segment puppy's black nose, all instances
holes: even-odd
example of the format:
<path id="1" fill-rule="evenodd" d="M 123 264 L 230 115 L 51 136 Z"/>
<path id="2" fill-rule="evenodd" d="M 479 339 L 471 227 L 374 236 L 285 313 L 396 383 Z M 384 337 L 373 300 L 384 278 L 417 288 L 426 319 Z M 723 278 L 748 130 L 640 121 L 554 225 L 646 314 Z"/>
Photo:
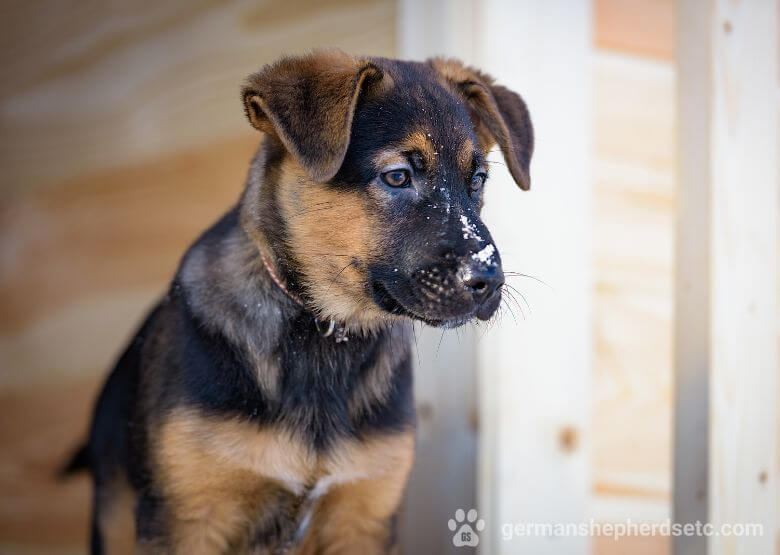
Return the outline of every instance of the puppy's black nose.
<path id="1" fill-rule="evenodd" d="M 481 303 L 489 299 L 504 282 L 504 277 L 500 267 L 494 265 L 488 266 L 481 265 L 481 267 L 471 269 L 468 276 L 463 282 L 468 291 L 472 294 L 475 302 Z"/>

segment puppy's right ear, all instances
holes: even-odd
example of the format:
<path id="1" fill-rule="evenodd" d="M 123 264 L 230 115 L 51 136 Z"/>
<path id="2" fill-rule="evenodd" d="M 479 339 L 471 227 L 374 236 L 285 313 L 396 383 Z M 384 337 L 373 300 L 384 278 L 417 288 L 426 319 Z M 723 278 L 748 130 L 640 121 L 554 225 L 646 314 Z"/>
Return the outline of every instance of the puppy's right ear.
<path id="1" fill-rule="evenodd" d="M 246 114 L 252 126 L 261 131 L 275 135 L 315 181 L 329 181 L 337 172 L 343 162 L 349 143 L 354 110 L 361 92 L 384 78 L 382 70 L 369 61 L 356 58 L 339 51 L 313 53 L 307 56 L 285 58 L 249 76 L 242 90 L 242 96 Z"/>
<path id="2" fill-rule="evenodd" d="M 534 145 L 533 128 L 526 104 L 519 95 L 495 83 L 491 77 L 475 69 L 466 66 L 458 60 L 435 58 L 428 61 L 432 67 L 464 98 L 469 108 L 480 142 L 487 151 L 496 141 L 500 147 L 510 172 L 518 186 L 525 191 L 530 187 L 530 163 Z"/>

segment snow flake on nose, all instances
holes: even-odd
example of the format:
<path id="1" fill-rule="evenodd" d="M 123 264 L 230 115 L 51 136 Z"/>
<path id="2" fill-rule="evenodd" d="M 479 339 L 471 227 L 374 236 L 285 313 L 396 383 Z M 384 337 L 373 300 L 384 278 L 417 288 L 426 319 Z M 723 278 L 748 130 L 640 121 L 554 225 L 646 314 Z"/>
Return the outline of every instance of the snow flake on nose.
<path id="1" fill-rule="evenodd" d="M 461 214 L 460 219 L 462 226 L 463 238 L 469 240 L 467 239 L 472 239 L 478 241 L 482 240 L 481 236 L 477 233 L 475 225 L 471 223 L 467 216 Z"/>
<path id="2" fill-rule="evenodd" d="M 495 253 L 495 248 L 493 244 L 489 244 L 477 253 L 472 254 L 472 258 L 484 264 L 492 260 Z"/>

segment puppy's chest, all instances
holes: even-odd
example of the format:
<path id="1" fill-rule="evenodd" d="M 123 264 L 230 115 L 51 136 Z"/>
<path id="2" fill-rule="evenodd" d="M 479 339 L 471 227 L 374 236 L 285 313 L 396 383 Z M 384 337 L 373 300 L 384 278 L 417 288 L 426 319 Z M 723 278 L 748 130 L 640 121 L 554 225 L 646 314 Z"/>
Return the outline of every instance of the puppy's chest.
<path id="1" fill-rule="evenodd" d="M 393 458 L 393 442 L 388 435 L 381 442 L 377 439 L 359 441 L 350 438 L 335 442 L 327 450 L 315 450 L 305 441 L 285 429 L 274 426 L 259 428 L 250 423 L 218 423 L 219 432 L 202 434 L 203 441 L 198 441 L 197 448 L 213 462 L 216 471 L 243 473 L 250 479 L 254 477 L 259 481 L 271 481 L 281 486 L 293 495 L 315 499 L 323 495 L 336 485 L 374 477 L 388 469 L 387 462 Z"/>
<path id="2" fill-rule="evenodd" d="M 348 439 L 376 432 L 393 432 L 412 423 L 412 392 L 411 361 L 406 344 L 385 335 L 366 339 L 354 337 L 345 342 L 335 342 L 332 337 L 321 337 L 313 325 L 303 326 L 304 331 L 292 330 L 277 352 L 271 365 L 272 372 L 276 372 L 274 392 L 258 397 L 253 419 L 262 424 L 279 425 L 298 435 L 319 452 L 334 451 L 334 446 Z"/>
<path id="3" fill-rule="evenodd" d="M 197 520 L 208 515 L 209 520 L 222 520 L 227 530 L 234 521 L 255 522 L 255 542 L 293 541 L 303 533 L 320 499 L 340 487 L 362 482 L 378 480 L 395 472 L 399 467 L 407 466 L 412 455 L 413 441 L 412 431 L 377 434 L 361 439 L 344 439 L 323 450 L 315 450 L 306 442 L 283 428 L 275 426 L 259 426 L 253 421 L 217 418 L 189 409 L 179 409 L 170 414 L 162 427 L 156 459 L 163 493 L 177 517 L 183 520 Z M 213 507 L 237 506 L 235 514 L 214 515 Z M 274 537 L 266 537 L 271 529 Z"/>

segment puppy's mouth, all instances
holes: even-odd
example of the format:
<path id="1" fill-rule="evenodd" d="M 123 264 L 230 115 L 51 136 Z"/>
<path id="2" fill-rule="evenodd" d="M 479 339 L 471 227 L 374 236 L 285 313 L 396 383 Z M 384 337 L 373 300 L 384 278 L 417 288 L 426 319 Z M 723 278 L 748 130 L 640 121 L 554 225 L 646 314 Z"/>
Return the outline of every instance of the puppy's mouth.
<path id="1" fill-rule="evenodd" d="M 500 303 L 501 292 L 497 290 L 493 297 L 480 305 L 472 306 L 466 311 L 460 314 L 443 316 L 438 314 L 434 315 L 404 303 L 391 293 L 389 289 L 379 280 L 372 282 L 372 292 L 375 303 L 387 313 L 419 320 L 431 326 L 436 327 L 452 328 L 461 326 L 476 317 L 482 320 L 486 320 L 490 318 Z"/>
<path id="2" fill-rule="evenodd" d="M 436 325 L 437 320 L 431 319 L 406 308 L 401 302 L 396 299 L 380 281 L 374 281 L 372 288 L 373 296 L 374 300 L 379 307 L 391 314 L 422 320 L 431 325 Z"/>

